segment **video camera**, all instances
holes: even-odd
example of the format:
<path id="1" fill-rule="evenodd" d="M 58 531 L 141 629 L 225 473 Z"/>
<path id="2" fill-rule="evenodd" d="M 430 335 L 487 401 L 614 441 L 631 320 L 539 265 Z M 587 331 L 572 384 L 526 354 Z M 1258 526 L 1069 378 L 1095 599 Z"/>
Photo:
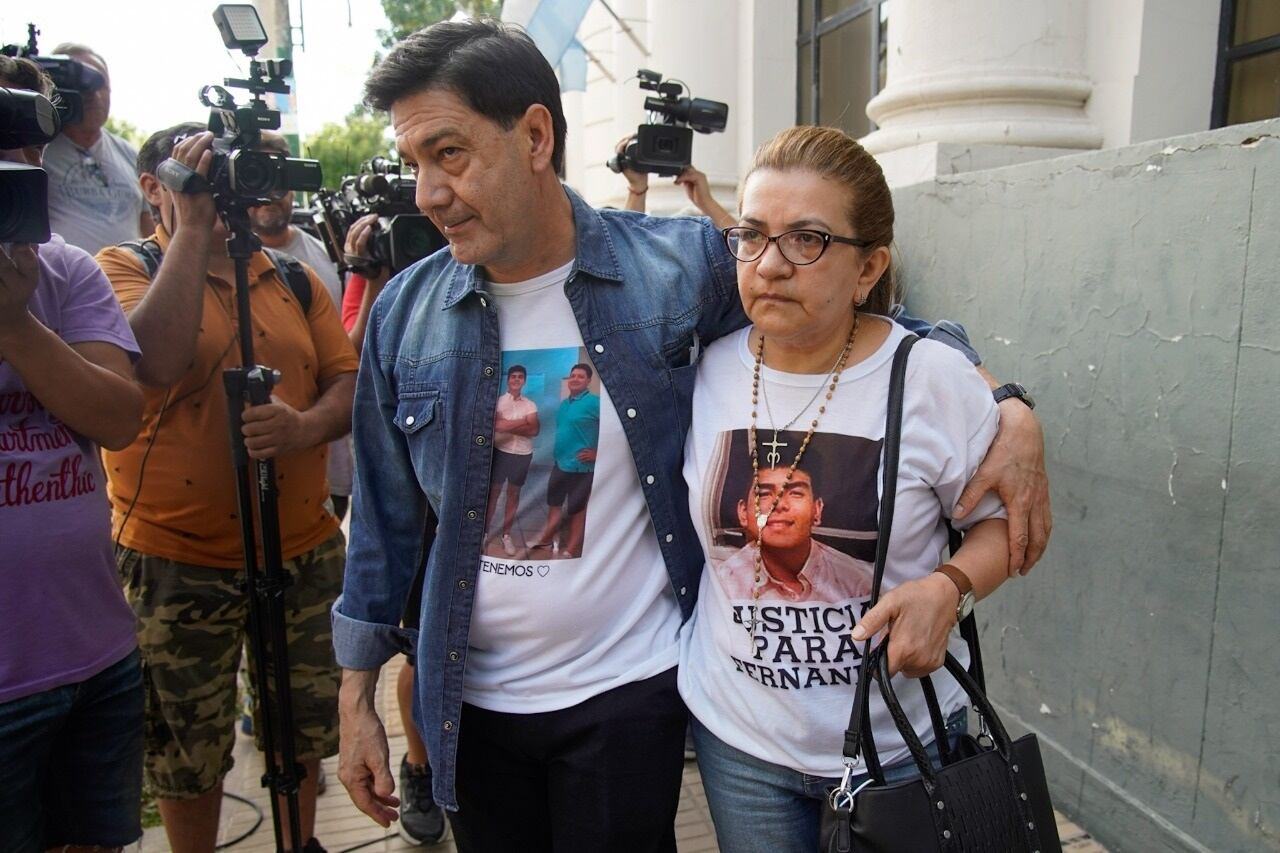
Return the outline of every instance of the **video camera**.
<path id="1" fill-rule="evenodd" d="M 289 191 L 315 192 L 323 183 L 320 162 L 256 150 L 262 130 L 277 130 L 280 126 L 280 112 L 269 108 L 262 96 L 267 93 L 289 94 L 290 88 L 284 79 L 292 73 L 292 63 L 287 60 L 260 61 L 252 58 L 269 40 L 254 7 L 248 4 L 222 4 L 213 15 L 226 48 L 239 50 L 251 58 L 248 78 L 224 78 L 224 86 L 248 90 L 252 94 L 248 105 L 238 105 L 233 95 L 220 85 L 203 86 L 199 100 L 211 109 L 208 130 L 214 134 L 213 160 L 207 180 L 170 157 L 157 168 L 157 177 L 170 188 L 182 192 L 211 191 L 220 212 L 271 203 Z"/>
<path id="2" fill-rule="evenodd" d="M 48 178 L 44 169 L 23 163 L 0 161 L 0 243 L 45 243 L 51 238 L 48 210 Z M 0 87 L 0 149 L 15 149 L 45 144 L 54 138 L 61 128 L 61 119 L 52 102 L 39 93 Z"/>
<path id="3" fill-rule="evenodd" d="M 416 180 L 401 174 L 400 164 L 382 157 L 375 157 L 361 165 L 360 174 L 344 178 L 337 191 L 321 190 L 316 194 L 313 220 L 331 258 L 341 271 L 352 270 L 362 273 L 373 273 L 385 265 L 393 275 L 443 247 L 447 241 L 426 216 L 420 213 L 415 204 Z M 347 233 L 354 221 L 367 214 L 376 214 L 378 218 L 369 242 L 368 254 L 365 258 L 346 255 L 344 249 Z"/>
<path id="4" fill-rule="evenodd" d="M 657 97 L 645 97 L 644 105 L 649 114 L 649 122 L 640 125 L 635 138 L 628 143 L 624 150 L 607 161 L 606 166 L 617 174 L 625 170 L 675 177 L 691 164 L 692 132 L 709 133 L 725 131 L 729 107 L 723 102 L 682 96 L 684 88 L 680 82 L 672 80 L 664 82 L 661 73 L 639 68 L 637 75 L 641 89 L 657 92 Z"/>
<path id="5" fill-rule="evenodd" d="M 28 23 L 28 40 L 25 46 L 9 45 L 0 48 L 0 54 L 12 57 L 27 58 L 38 64 L 53 81 L 56 94 L 54 102 L 64 126 L 77 123 L 83 118 L 83 96 L 94 93 L 106 85 L 106 79 L 100 72 L 86 64 L 69 56 L 55 55 L 40 55 L 38 51 L 37 38 L 40 32 L 35 25 Z"/>

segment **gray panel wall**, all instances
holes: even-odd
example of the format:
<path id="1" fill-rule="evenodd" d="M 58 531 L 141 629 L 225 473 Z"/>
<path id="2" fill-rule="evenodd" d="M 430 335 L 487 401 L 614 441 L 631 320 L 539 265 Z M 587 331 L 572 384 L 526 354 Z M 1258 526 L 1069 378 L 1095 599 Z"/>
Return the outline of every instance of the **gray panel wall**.
<path id="1" fill-rule="evenodd" d="M 980 612 L 992 691 L 1015 727 L 1040 734 L 1057 804 L 1114 850 L 1280 851 L 1280 433 L 1280 120 L 1124 148 L 950 177 L 895 190 L 900 275 L 912 313 L 963 322 L 995 376 L 1029 385 L 1044 423 L 1056 527 L 1048 555 L 1029 577 L 1010 582 Z"/>

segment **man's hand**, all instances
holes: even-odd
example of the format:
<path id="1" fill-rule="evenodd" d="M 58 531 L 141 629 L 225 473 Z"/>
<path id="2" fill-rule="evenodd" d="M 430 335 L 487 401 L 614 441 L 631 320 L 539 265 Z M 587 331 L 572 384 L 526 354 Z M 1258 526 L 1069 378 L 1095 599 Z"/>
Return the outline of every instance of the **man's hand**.
<path id="1" fill-rule="evenodd" d="M 306 424 L 304 415 L 273 395 L 271 403 L 247 408 L 242 415 L 242 432 L 249 455 L 256 459 L 268 459 L 306 449 L 316 443 L 309 440 L 306 434 Z"/>
<path id="2" fill-rule="evenodd" d="M 213 227 L 217 214 L 212 194 L 207 192 L 197 193 L 185 193 L 167 190 L 174 203 L 176 221 L 175 233 L 184 228 L 190 228 L 198 233 L 209 233 Z M 183 140 L 172 150 L 171 157 L 207 179 L 213 160 L 212 146 L 214 137 L 212 133 L 206 131 Z"/>
<path id="3" fill-rule="evenodd" d="M 1009 575 L 1027 574 L 1044 553 L 1052 528 L 1052 519 L 1047 477 L 1044 465 L 1044 445 L 1042 428 L 1037 418 L 1020 400 L 1010 399 L 1001 402 L 999 431 L 986 456 L 960 497 L 954 518 L 962 519 L 988 491 L 996 491 L 1007 509 L 1009 534 Z"/>
<path id="4" fill-rule="evenodd" d="M 943 665 L 951 630 L 954 625 L 959 593 L 954 583 L 944 575 L 935 573 L 923 578 L 905 583 L 886 592 L 877 604 L 862 617 L 851 636 L 857 643 L 887 628 L 888 662 L 891 674 L 903 673 L 910 678 L 918 678 L 936 671 Z"/>
<path id="5" fill-rule="evenodd" d="M 372 259 L 369 245 L 377 225 L 378 214 L 368 214 L 356 220 L 348 229 L 344 245 L 344 253 L 347 257 L 348 263 L 365 277 L 367 282 L 366 287 L 376 297 L 391 276 L 391 270 L 385 265 L 375 263 Z"/>
<path id="6" fill-rule="evenodd" d="M 389 768 L 389 750 L 385 730 L 374 708 L 372 694 L 376 685 L 377 671 L 344 670 L 339 696 L 340 744 L 338 776 L 357 808 L 385 828 L 398 818 L 399 799 L 393 795 L 395 784 Z"/>
<path id="7" fill-rule="evenodd" d="M 0 246 L 0 339 L 8 332 L 15 331 L 31 318 L 28 311 L 28 303 L 39 281 L 38 247 L 33 244 L 13 244 L 11 253 L 7 253 Z"/>

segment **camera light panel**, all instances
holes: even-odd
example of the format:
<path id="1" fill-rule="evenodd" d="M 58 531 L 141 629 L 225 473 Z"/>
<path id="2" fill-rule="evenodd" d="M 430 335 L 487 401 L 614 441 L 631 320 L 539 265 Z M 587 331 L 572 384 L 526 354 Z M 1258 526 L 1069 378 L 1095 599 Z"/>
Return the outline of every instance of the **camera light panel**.
<path id="1" fill-rule="evenodd" d="M 214 10 L 213 17 L 226 47 L 237 49 L 253 56 L 269 39 L 255 7 L 250 4 L 221 4 Z"/>

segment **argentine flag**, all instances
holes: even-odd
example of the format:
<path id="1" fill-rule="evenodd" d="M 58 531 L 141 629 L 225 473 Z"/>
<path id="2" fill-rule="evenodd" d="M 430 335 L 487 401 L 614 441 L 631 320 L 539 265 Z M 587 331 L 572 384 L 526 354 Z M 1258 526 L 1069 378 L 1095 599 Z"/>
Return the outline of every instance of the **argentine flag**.
<path id="1" fill-rule="evenodd" d="M 562 92 L 586 90 L 587 58 L 583 47 L 575 36 L 592 0 L 505 0 L 501 20 L 523 26 L 550 64 L 557 70 Z"/>

